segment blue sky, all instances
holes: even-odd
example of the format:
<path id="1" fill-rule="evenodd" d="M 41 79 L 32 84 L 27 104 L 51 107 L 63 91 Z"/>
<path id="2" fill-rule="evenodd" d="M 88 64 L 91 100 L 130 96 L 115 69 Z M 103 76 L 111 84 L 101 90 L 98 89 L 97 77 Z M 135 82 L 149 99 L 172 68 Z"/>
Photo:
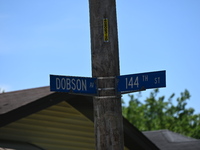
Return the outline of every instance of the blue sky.
<path id="1" fill-rule="evenodd" d="M 0 63 L 1 67 L 0 74 L 0 87 L 7 91 L 12 91 L 49 85 L 49 74 L 91 77 L 91 67 L 89 17 L 89 8 L 87 0 L 61 0 L 57 1 L 53 0 L 0 0 Z M 168 97 L 175 92 L 177 97 L 186 89 L 190 90 L 191 98 L 187 106 L 195 108 L 196 112 L 200 114 L 200 100 L 199 96 L 200 74 L 199 66 L 200 62 L 200 21 L 199 17 L 200 13 L 200 0 L 155 0 L 151 1 L 147 0 L 117 0 L 117 10 L 120 62 L 120 69 L 121 75 L 148 72 L 155 71 L 166 70 L 167 74 L 167 88 L 160 88 L 160 96 L 164 95 Z M 142 93 L 144 99 L 152 90 L 143 91 Z M 123 96 L 124 100 L 128 100 L 128 96 Z"/>

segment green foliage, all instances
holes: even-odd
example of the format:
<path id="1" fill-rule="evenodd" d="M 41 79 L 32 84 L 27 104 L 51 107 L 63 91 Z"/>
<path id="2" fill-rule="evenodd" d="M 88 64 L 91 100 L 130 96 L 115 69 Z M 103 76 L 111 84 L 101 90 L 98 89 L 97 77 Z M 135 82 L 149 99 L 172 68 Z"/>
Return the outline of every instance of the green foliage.
<path id="1" fill-rule="evenodd" d="M 194 109 L 192 108 L 186 108 L 187 104 L 187 102 L 190 98 L 190 94 L 188 90 L 186 90 L 180 94 L 182 95 L 176 99 L 177 102 L 172 103 L 173 97 L 174 99 L 175 94 L 172 94 L 166 101 L 164 96 L 158 97 L 159 90 L 155 89 L 154 91 L 150 93 L 150 96 L 146 98 L 146 99 L 143 104 L 139 99 L 139 97 L 135 98 L 134 95 L 129 95 L 130 99 L 129 104 L 129 106 L 123 106 L 122 108 L 123 116 L 128 119 L 130 123 L 131 123 L 135 126 L 140 130 L 145 131 L 157 130 L 162 129 L 168 129 L 175 132 L 188 136 L 200 139 L 200 114 L 194 114 Z"/>

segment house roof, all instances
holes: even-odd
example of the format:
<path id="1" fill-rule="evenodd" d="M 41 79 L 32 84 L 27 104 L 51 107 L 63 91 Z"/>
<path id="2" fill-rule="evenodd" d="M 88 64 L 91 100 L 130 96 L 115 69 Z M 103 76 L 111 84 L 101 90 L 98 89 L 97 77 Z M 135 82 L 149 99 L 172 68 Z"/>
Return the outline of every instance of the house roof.
<path id="1" fill-rule="evenodd" d="M 199 150 L 200 148 L 200 140 L 188 137 L 185 136 L 168 130 L 160 130 L 156 131 L 146 131 L 142 133 L 146 136 L 162 150 L 195 150 Z"/>
<path id="2" fill-rule="evenodd" d="M 6 93 L 2 93 L 0 96 L 0 102 L 1 100 L 0 109 L 0 114 L 8 113 L 9 112 L 23 106 L 40 99 L 42 97 L 44 97 L 53 93 L 54 92 L 50 92 L 49 87 L 39 87 L 41 88 L 36 88 L 23 90 L 11 92 Z"/>
<path id="3" fill-rule="evenodd" d="M 59 103 L 63 101 L 65 101 L 76 109 L 92 121 L 93 121 L 93 101 L 92 97 L 88 96 L 73 95 L 71 94 L 50 92 L 49 87 L 47 86 L 45 87 L 36 88 L 24 90 L 0 94 L 0 127 L 2 127 L 29 115 L 37 112 Z M 131 124 L 124 118 L 123 117 L 124 131 L 124 142 L 126 147 L 130 149 L 152 149 L 154 150 L 158 149 L 154 144 L 135 127 Z"/>

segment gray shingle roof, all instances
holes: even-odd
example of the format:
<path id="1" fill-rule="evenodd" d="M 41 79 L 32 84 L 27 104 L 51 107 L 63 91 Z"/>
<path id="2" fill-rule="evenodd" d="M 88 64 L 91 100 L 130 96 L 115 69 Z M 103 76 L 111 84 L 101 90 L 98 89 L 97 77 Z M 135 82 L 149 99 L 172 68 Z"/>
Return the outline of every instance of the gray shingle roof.
<path id="1" fill-rule="evenodd" d="M 185 136 L 168 130 L 160 130 L 156 131 L 146 131 L 142 133 L 147 137 L 156 145 L 162 150 L 200 150 L 200 140 L 188 137 Z"/>
<path id="2" fill-rule="evenodd" d="M 42 97 L 44 97 L 53 93 L 52 91 L 51 93 L 48 86 L 45 87 L 35 88 L 23 90 L 11 92 L 5 93 L 0 94 L 0 114 L 3 114 L 18 108 L 28 104 L 37 100 Z"/>

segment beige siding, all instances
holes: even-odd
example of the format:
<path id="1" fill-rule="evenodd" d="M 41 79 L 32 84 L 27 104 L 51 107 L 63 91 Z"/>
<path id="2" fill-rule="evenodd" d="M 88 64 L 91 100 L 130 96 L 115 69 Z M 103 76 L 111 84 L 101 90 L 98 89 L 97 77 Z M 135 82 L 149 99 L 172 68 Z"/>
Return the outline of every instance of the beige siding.
<path id="1" fill-rule="evenodd" d="M 47 150 L 87 150 L 91 150 L 95 149 L 94 133 L 93 123 L 67 103 L 66 102 L 62 102 L 58 104 L 24 118 L 19 120 L 4 127 L 0 128 L 0 139 L 28 142 L 38 146 Z"/>

